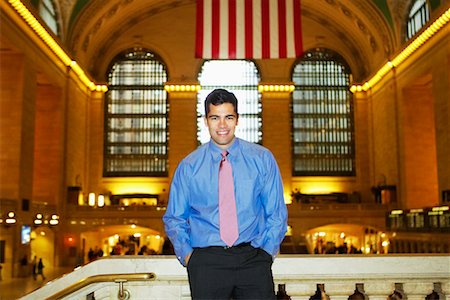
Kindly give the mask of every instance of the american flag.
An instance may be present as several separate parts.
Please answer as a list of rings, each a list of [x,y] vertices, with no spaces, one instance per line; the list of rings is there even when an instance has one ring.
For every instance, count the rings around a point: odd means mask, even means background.
[[[196,58],[213,59],[261,59],[293,58],[298,57],[303,53],[301,22],[301,9],[300,0],[197,0],[196,39]]]

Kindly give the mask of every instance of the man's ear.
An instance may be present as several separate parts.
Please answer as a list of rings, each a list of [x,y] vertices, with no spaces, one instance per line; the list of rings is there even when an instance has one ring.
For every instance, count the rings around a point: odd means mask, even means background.
[[[208,127],[207,116],[206,115],[203,117],[205,126]]]

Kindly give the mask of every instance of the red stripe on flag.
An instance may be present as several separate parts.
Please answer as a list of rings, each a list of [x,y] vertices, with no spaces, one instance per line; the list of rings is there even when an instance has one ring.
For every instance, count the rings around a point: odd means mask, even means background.
[[[270,17],[269,4],[269,0],[261,0],[261,36],[262,58],[270,58]]]
[[[196,7],[196,46],[195,57],[198,58],[202,58],[203,56],[203,34],[204,36],[203,27],[203,0],[197,0]]]
[[[228,40],[229,38],[228,44],[229,48],[228,53],[230,59],[235,59],[236,57],[236,40],[237,36],[236,29],[236,0],[229,0],[229,11],[228,15],[229,15],[228,21],[229,27],[229,35]]]
[[[249,58],[249,59],[253,58],[253,7],[252,0],[245,0],[245,58]]]
[[[219,58],[220,50],[220,0],[212,0],[212,45],[211,52],[212,50],[211,57],[214,58]]]
[[[303,52],[302,31],[301,16],[301,1],[299,0],[295,0],[294,3],[294,25],[295,45],[295,49],[296,57],[302,56]]]
[[[278,29],[279,57],[282,58],[286,58],[287,56],[287,43],[286,22],[286,0],[278,0]]]

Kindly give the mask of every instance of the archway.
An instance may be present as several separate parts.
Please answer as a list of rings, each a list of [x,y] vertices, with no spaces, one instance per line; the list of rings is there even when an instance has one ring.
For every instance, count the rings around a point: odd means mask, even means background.
[[[155,254],[161,254],[164,243],[164,239],[158,231],[145,227],[132,224],[133,225],[116,225],[99,227],[95,230],[83,232],[80,236],[81,240],[81,244],[84,262],[88,262],[96,259],[100,256],[119,255],[135,255],[142,254],[146,255]]]
[[[330,224],[308,230],[305,235],[309,253],[320,254],[379,254],[388,252],[389,241],[388,236],[385,232],[381,231],[376,228],[353,224]]]

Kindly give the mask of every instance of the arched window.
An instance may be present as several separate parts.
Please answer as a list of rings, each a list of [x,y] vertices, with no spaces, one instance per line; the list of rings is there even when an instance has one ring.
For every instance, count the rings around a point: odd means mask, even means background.
[[[261,143],[262,139],[261,102],[261,96],[258,90],[259,74],[255,64],[251,61],[245,60],[210,60],[204,62],[199,75],[199,82],[202,88],[198,94],[198,103],[197,107],[198,141],[201,144],[208,142],[210,138],[208,130],[204,124],[204,101],[207,95],[215,88],[224,88],[234,93],[238,100],[238,104],[239,122],[235,132],[238,137],[254,143]]]
[[[408,17],[407,28],[407,39],[410,39],[412,37],[426,24],[430,17],[430,12],[428,4],[426,0],[416,0],[411,7]]]
[[[105,108],[104,176],[167,176],[168,118],[167,94],[163,87],[167,79],[166,67],[156,55],[148,51],[136,49],[119,55],[114,61],[108,75],[108,91],[106,95]]]
[[[38,6],[38,10],[41,17],[45,22],[50,29],[52,30],[55,35],[59,35],[58,24],[58,20],[56,11],[54,3],[50,0],[40,0]]]
[[[355,157],[354,146],[353,107],[352,95],[350,91],[350,70],[343,58],[335,52],[324,49],[317,49],[307,52],[294,67],[292,79],[295,84],[295,90],[293,94],[292,110],[293,132],[293,176],[353,176],[355,172],[354,161]]]

